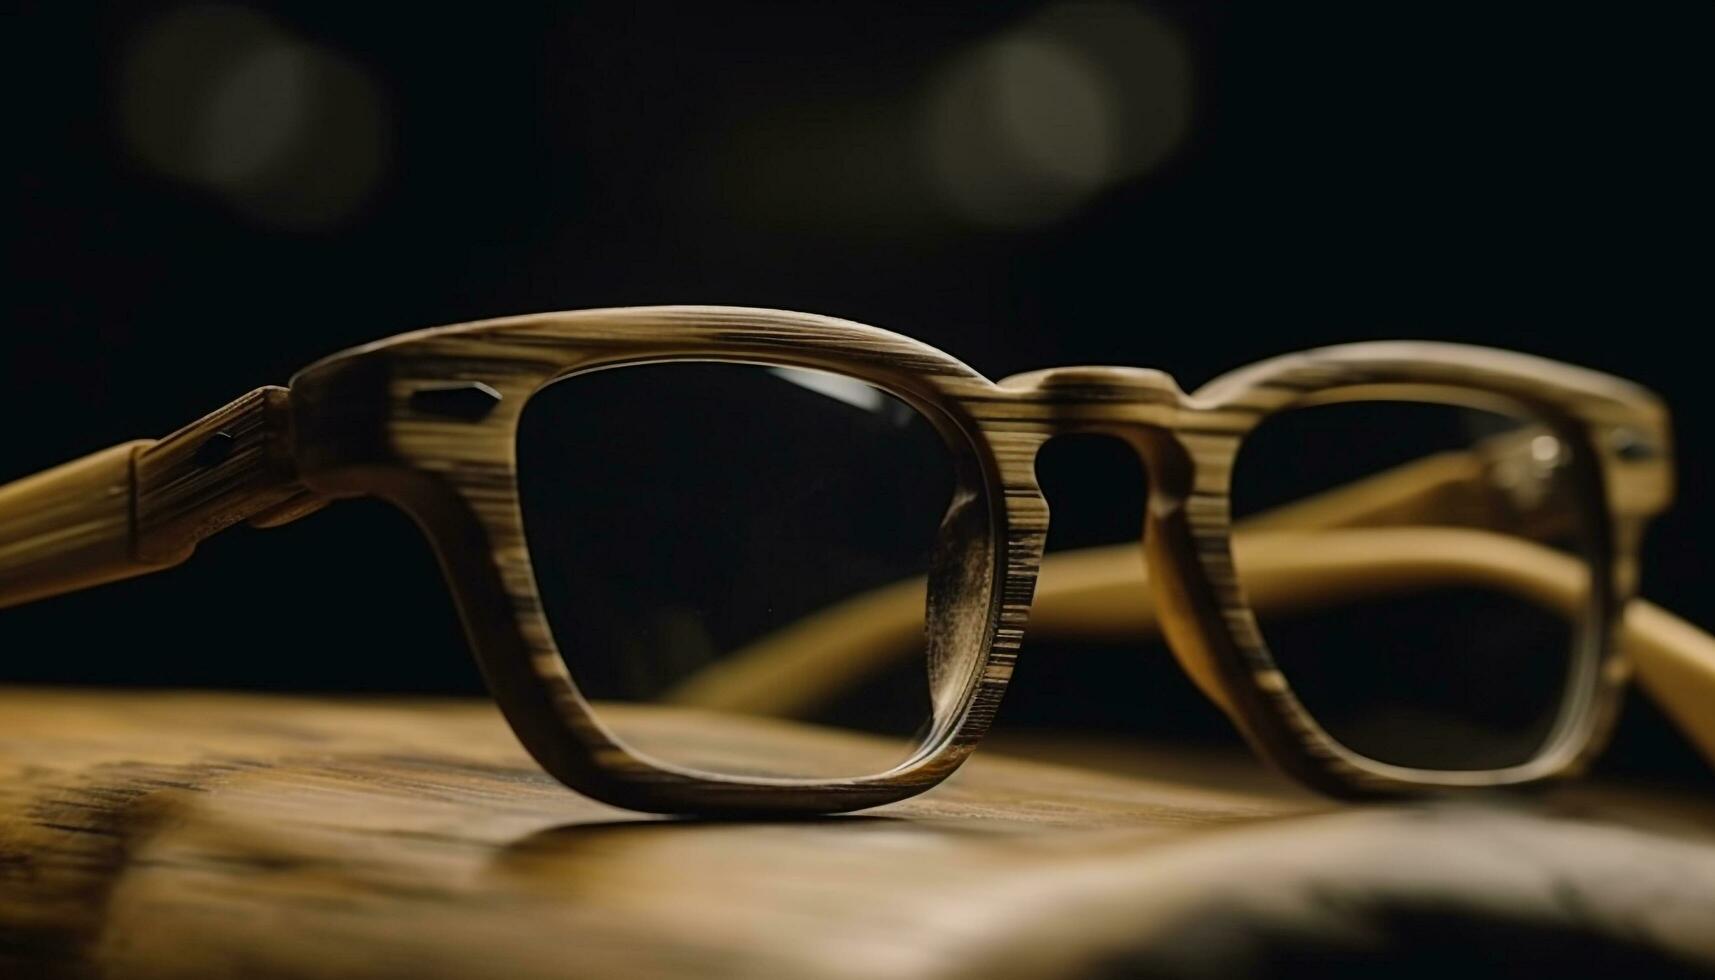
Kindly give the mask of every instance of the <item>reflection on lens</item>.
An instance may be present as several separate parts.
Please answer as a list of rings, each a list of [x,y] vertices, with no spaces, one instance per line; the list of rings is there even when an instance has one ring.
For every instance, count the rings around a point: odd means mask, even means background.
[[[1292,691],[1327,733],[1351,751],[1383,763],[1434,770],[1487,770],[1519,765],[1536,758],[1550,740],[1595,639],[1590,597],[1594,530],[1592,473],[1573,437],[1504,404],[1477,408],[1429,402],[1332,400],[1271,415],[1244,443],[1234,476],[1235,555],[1241,583],[1261,585],[1267,556],[1307,548],[1329,557],[1353,548],[1377,571],[1308,602],[1254,603],[1265,642]],[[1341,527],[1327,527],[1318,506],[1339,495],[1341,513],[1363,515]],[[1543,589],[1543,576],[1561,586]]]
[[[603,725],[630,749],[662,763],[718,775],[834,779],[880,774],[908,760],[960,705],[979,651],[991,562],[986,497],[940,430],[915,406],[864,382],[823,372],[744,364],[678,361],[591,371],[550,384],[527,404],[517,440],[520,499],[530,556],[549,626],[574,681]],[[872,673],[841,658],[842,635],[865,626],[867,603],[908,604],[918,653]],[[777,689],[782,665],[801,665],[809,658],[828,688],[812,697]]]

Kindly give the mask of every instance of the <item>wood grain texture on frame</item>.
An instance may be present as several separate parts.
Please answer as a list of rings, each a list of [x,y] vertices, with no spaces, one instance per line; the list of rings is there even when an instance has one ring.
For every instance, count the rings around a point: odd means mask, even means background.
[[[26,478],[0,488],[0,608],[145,573],[156,566],[136,560],[132,548],[133,460],[137,450],[152,443],[141,441],[119,445]]]
[[[346,352],[312,366],[292,381],[296,469],[305,486],[321,495],[378,494],[411,513],[436,546],[487,681],[525,745],[548,770],[579,791],[634,809],[680,812],[821,812],[856,809],[900,799],[936,784],[958,766],[991,722],[1022,640],[1047,526],[1047,509],[1034,475],[1035,454],[1047,440],[1067,433],[1100,432],[1120,437],[1141,454],[1152,476],[1145,545],[1163,628],[1186,669],[1267,758],[1323,790],[1346,795],[1524,782],[1574,771],[1602,744],[1627,668],[1612,644],[1582,665],[1562,725],[1540,756],[1505,770],[1446,772],[1387,766],[1347,751],[1316,725],[1273,664],[1232,566],[1229,488],[1233,463],[1245,435],[1269,413],[1345,390],[1369,397],[1428,390],[1517,403],[1575,439],[1594,476],[1586,495],[1602,514],[1595,608],[1603,631],[1634,588],[1637,541],[1644,521],[1668,502],[1672,469],[1666,413],[1648,392],[1610,377],[1531,357],[1464,346],[1401,342],[1333,347],[1263,362],[1187,394],[1162,372],[1142,368],[1076,367],[1033,372],[995,383],[929,346],[876,328],[809,314],[722,307],[654,307],[533,315],[421,331]],[[962,712],[941,727],[917,756],[889,773],[842,781],[733,779],[672,768],[634,754],[597,723],[573,684],[541,612],[516,500],[514,433],[523,404],[542,385],[579,370],[674,359],[730,360],[824,369],[873,383],[912,403],[954,436],[949,443],[986,479],[992,513],[993,580],[984,594],[959,598],[987,610],[988,623]],[[438,401],[450,385],[493,395],[452,411]]]
[[[233,524],[263,515],[294,501],[301,510],[278,516],[277,523],[307,511],[307,492],[296,481],[288,440],[287,391],[279,387],[265,387],[251,392],[198,421],[161,439],[128,442],[0,488],[0,607],[172,567],[190,557],[199,541]]]
[[[522,316],[420,331],[334,355],[301,372],[287,389],[261,388],[159,441],[129,443],[0,488],[0,606],[165,568],[185,559],[201,539],[241,520],[269,527],[295,519],[342,495],[376,495],[395,502],[421,525],[439,555],[488,685],[528,751],[563,783],[606,802],[641,810],[708,813],[831,812],[880,805],[933,787],[959,765],[991,724],[1024,637],[1049,519],[1034,471],[1038,450],[1060,434],[1101,433],[1120,438],[1141,456],[1151,476],[1143,548],[1162,630],[1187,673],[1267,758],[1323,791],[1346,795],[1521,783],[1576,771],[1602,744],[1630,666],[1610,635],[1635,587],[1637,546],[1646,520],[1666,506],[1671,492],[1671,448],[1666,411],[1646,390],[1601,374],[1527,356],[1458,345],[1401,342],[1348,345],[1277,358],[1225,376],[1188,395],[1160,370],[1064,366],[993,382],[930,346],[877,328],[810,314],[728,307],[646,307]],[[850,780],[731,779],[665,765],[636,754],[599,725],[572,681],[542,612],[517,502],[515,434],[523,406],[539,388],[581,370],[674,360],[724,360],[827,370],[876,385],[917,407],[943,434],[965,487],[986,494],[987,521],[957,521],[958,586],[930,603],[965,625],[941,655],[934,726],[918,753],[892,771]],[[1558,726],[1536,759],[1500,770],[1440,771],[1385,765],[1345,749],[1306,712],[1266,648],[1233,561],[1230,483],[1244,437],[1272,412],[1335,400],[1397,397],[1509,406],[1547,426],[1573,449],[1594,540],[1590,628]]]

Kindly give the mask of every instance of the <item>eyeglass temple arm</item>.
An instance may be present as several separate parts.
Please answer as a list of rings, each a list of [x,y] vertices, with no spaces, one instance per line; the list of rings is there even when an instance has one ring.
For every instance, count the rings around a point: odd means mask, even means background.
[[[264,527],[285,523],[318,509],[326,501],[308,492],[296,480],[288,448],[287,389],[265,386],[163,439],[128,442],[0,487],[0,608],[172,567],[188,558],[199,541],[242,520]]]
[[[1234,550],[1242,556],[1247,594],[1257,611],[1316,608],[1355,598],[1445,582],[1486,583],[1572,615],[1582,598],[1580,562],[1524,539],[1482,530],[1507,502],[1495,495],[1508,481],[1490,479],[1528,447],[1508,436],[1469,451],[1428,457],[1243,521],[1235,529]],[[895,657],[906,655],[921,639],[924,583],[915,579],[877,589],[781,629],[693,676],[669,695],[676,701],[712,708],[788,716],[802,714]],[[1149,638],[1161,630],[1138,547],[1131,543],[1048,555],[1042,563],[1029,628],[1035,638],[1118,640]],[[1641,599],[1627,606],[1616,637],[1643,686],[1711,762],[1715,762],[1715,637]],[[1386,526],[1454,517],[1466,526]],[[1193,678],[1218,701],[1218,688],[1209,678]]]
[[[880,662],[909,653],[921,639],[925,581],[911,578],[872,590],[781,628],[683,681],[673,695],[684,702],[790,716],[859,680]],[[1483,480],[1488,461],[1529,450],[1514,434],[1504,434],[1465,450],[1433,454],[1246,518],[1235,529],[1238,540],[1278,526],[1300,531],[1374,524],[1407,524],[1459,516],[1465,524],[1495,525],[1506,516],[1494,513],[1493,482]],[[1032,605],[1032,636],[1078,636],[1085,627],[1104,637],[1116,634],[1105,626],[1140,616],[1137,636],[1156,631],[1155,609],[1142,590],[1144,569],[1136,544],[1127,544],[1047,555],[1042,563]],[[1059,604],[1083,593],[1092,590],[1070,619],[1055,616]],[[1202,687],[1218,700],[1216,685],[1196,677]]]

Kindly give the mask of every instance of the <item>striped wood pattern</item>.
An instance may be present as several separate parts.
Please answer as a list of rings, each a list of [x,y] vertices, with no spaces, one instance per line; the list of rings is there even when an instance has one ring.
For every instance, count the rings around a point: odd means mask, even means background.
[[[544,767],[571,787],[613,804],[668,813],[830,812],[879,805],[929,789],[957,767],[988,728],[1011,673],[1028,617],[1049,517],[1033,471],[1040,446],[1062,433],[1101,432],[1122,438],[1140,454],[1152,475],[1144,546],[1163,630],[1186,670],[1266,757],[1316,787],[1346,795],[1524,782],[1574,771],[1602,744],[1627,670],[1608,633],[1635,586],[1638,539],[1645,520],[1666,505],[1672,485],[1667,413],[1649,392],[1611,377],[1527,356],[1464,346],[1405,342],[1350,345],[1276,358],[1226,376],[1189,395],[1159,370],[1112,367],[1055,368],[993,382],[926,344],[872,327],[810,314],[728,307],[650,307],[532,315],[419,331],[335,355],[299,373],[290,389],[260,389],[160,442],[122,446],[0,489],[0,606],[175,564],[203,537],[242,519],[270,526],[307,514],[329,497],[370,493],[393,501],[419,521],[441,558],[487,682],[523,743]],[[986,520],[955,522],[953,595],[932,595],[930,607],[952,614],[949,647],[937,653],[936,723],[919,754],[888,773],[840,782],[719,778],[654,763],[628,750],[596,722],[571,681],[541,612],[516,499],[514,436],[523,404],[541,386],[580,370],[673,359],[719,359],[822,369],[869,381],[915,405],[943,431],[965,486],[986,509]],[[1591,632],[1562,723],[1537,760],[1498,772],[1437,772],[1382,765],[1338,746],[1304,710],[1271,660],[1233,567],[1228,493],[1232,466],[1243,437],[1267,414],[1301,404],[1391,396],[1504,406],[1550,425],[1575,451],[1600,536]],[[459,385],[485,386],[450,407],[442,396]]]
[[[137,483],[135,551],[142,559],[156,561],[183,560],[201,539],[276,506],[300,493],[286,437],[289,396],[283,387],[260,388],[140,452],[136,464]]]
[[[0,488],[0,607],[167,568],[186,560],[201,540],[237,522],[277,511],[294,502],[299,509],[275,516],[277,524],[308,511],[305,491],[296,481],[288,440],[288,394],[283,387],[260,388],[160,441],[146,440],[123,444]]]
[[[147,572],[154,567],[135,560],[131,548],[132,461],[136,451],[150,443],[138,442],[119,445],[0,488],[0,608]]]
[[[1142,456],[1153,477],[1145,544],[1164,629],[1188,670],[1266,757],[1315,786],[1345,795],[1524,782],[1574,771],[1598,748],[1611,721],[1626,666],[1611,642],[1589,646],[1563,723],[1537,760],[1501,771],[1437,772],[1383,765],[1344,750],[1309,717],[1273,665],[1232,567],[1228,491],[1233,460],[1245,434],[1271,411],[1336,398],[1425,397],[1516,408],[1551,425],[1579,450],[1592,506],[1605,508],[1598,559],[1605,568],[1592,601],[1596,635],[1605,636],[1633,587],[1637,539],[1645,519],[1666,505],[1672,483],[1667,415],[1645,390],[1604,375],[1527,356],[1464,346],[1407,342],[1351,345],[1278,358],[1224,377],[1189,395],[1158,370],[1104,367],[1050,369],[994,383],[932,347],[876,328],[820,316],[744,308],[656,307],[545,314],[472,323],[409,334],[338,355],[301,372],[292,385],[298,466],[306,486],[324,495],[379,493],[413,514],[437,546],[489,684],[526,746],[546,768],[574,788],[620,806],[672,812],[838,811],[877,805],[923,791],[956,768],[987,729],[1004,691],[1025,627],[1047,526],[1047,508],[1034,477],[1034,455],[1047,440],[1064,433],[1103,432],[1123,438]],[[989,626],[961,656],[968,682],[963,712],[944,718],[919,755],[889,773],[843,781],[742,780],[673,769],[631,753],[595,721],[571,681],[541,613],[515,497],[513,434],[523,405],[540,386],[580,370],[673,359],[721,359],[831,370],[879,385],[915,405],[942,427],[956,455],[985,481],[993,508],[993,540],[969,545],[993,567],[987,588],[958,599],[967,609],[986,610]],[[486,384],[502,397],[486,417],[454,419],[424,411],[413,395],[455,381]]]
[[[1540,965],[1544,946],[1566,945],[1618,977],[1653,976],[1648,967],[1671,955],[1715,965],[1715,801],[1581,783],[1504,805],[1333,807],[1235,756],[1100,738],[1030,748],[1046,761],[1027,761],[1002,744],[983,751],[944,790],[859,817],[789,821],[649,820],[568,793],[529,762],[491,705],[473,700],[287,698],[237,694],[0,690],[0,976],[22,980],[304,980],[561,980],[572,977],[952,980],[1135,975],[1232,976],[1235,949],[1254,957],[1260,942],[1282,954],[1349,951],[1367,965],[1443,956],[1447,928],[1424,931],[1420,908],[1473,933],[1472,963]]]

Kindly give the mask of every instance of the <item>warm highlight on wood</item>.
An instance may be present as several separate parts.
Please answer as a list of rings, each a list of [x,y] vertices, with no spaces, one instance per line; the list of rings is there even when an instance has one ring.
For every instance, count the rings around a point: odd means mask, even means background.
[[[137,442],[117,446],[0,488],[0,607],[137,575],[159,567],[136,559],[132,546],[133,461],[137,451],[151,443]]]
[[[138,453],[135,553],[149,560],[183,560],[201,539],[279,505],[300,494],[288,439],[288,392],[282,387],[261,388]]]
[[[1415,527],[1301,531],[1241,531],[1233,544],[1246,569],[1245,585],[1252,607],[1260,613],[1334,607],[1357,599],[1447,584],[1481,584],[1572,616],[1583,600],[1581,567],[1568,557],[1524,540],[1470,529]],[[861,595],[767,638],[700,673],[671,694],[676,704],[762,716],[805,717],[843,690],[898,659],[913,654],[920,645],[924,584],[918,579]],[[1031,639],[1131,642],[1158,637],[1161,628],[1152,602],[1144,601],[1151,587],[1135,545],[1119,545],[1057,553],[1044,558],[1032,608]],[[1649,694],[1714,766],[1715,757],[1715,638],[1646,601],[1632,600],[1619,627],[1617,645]]]
[[[1509,524],[1492,472],[1528,448],[1528,433],[1491,437],[1476,449],[1438,453],[1246,518],[1234,527],[1235,552],[1250,547],[1244,584],[1249,602],[1257,611],[1310,608],[1444,580],[1494,581],[1503,589],[1540,597],[1543,590],[1532,586],[1543,574],[1507,574],[1517,563],[1513,540],[1495,535],[1493,542],[1460,535],[1448,522],[1476,528]],[[857,595],[803,619],[694,675],[669,695],[678,703],[796,718],[918,646],[927,586],[920,577]],[[1045,556],[1032,605],[1032,636],[1122,640],[1159,634],[1160,625],[1138,546],[1127,544]],[[1546,557],[1550,606],[1573,608],[1581,566],[1551,552]],[[1441,537],[1357,536],[1323,549],[1301,535],[1330,529],[1416,525],[1419,531]],[[1222,696],[1217,680],[1202,676],[1197,682],[1218,702]],[[1402,550],[1397,544],[1416,540],[1420,545]]]
[[[273,386],[256,391],[160,441],[145,440],[125,444],[0,488],[0,607],[11,605],[171,567],[187,559],[199,541],[229,526],[307,494],[296,481],[287,438],[287,391]]]
[[[1528,435],[1492,437],[1478,450],[1441,453],[1245,519],[1235,527],[1233,546],[1246,570],[1244,585],[1251,607],[1261,613],[1322,608],[1369,596],[1406,592],[1440,584],[1481,584],[1572,616],[1582,600],[1582,565],[1568,556],[1513,536],[1473,530],[1501,522],[1492,472],[1527,447]],[[674,701],[697,707],[799,718],[892,660],[911,654],[919,644],[925,583],[915,579],[857,596],[805,619],[701,672],[673,693]],[[1045,556],[1033,601],[1032,638],[1121,642],[1157,637],[1161,631],[1144,566],[1134,545],[1116,545]],[[1715,639],[1658,607],[1637,599],[1628,605],[1617,634],[1618,650],[1652,696],[1711,764],[1715,764]],[[1199,678],[1209,694],[1219,700],[1219,687]],[[1455,521],[1467,527],[1434,526]]]
[[[0,976],[46,980],[245,980],[336,976],[353,980],[540,980],[581,977],[993,980],[1006,977],[1231,976],[1236,951],[1267,961],[1315,951],[1448,961],[1441,934],[1422,935],[1410,913],[1421,908],[1469,944],[1523,935],[1533,966],[1557,941],[1590,952],[1617,976],[1649,976],[1658,963],[1714,964],[1715,803],[1580,784],[1506,806],[1333,807],[1238,757],[1201,755],[1190,765],[1181,746],[1136,753],[1077,744],[1067,767],[986,750],[939,791],[859,817],[780,822],[653,820],[571,795],[529,762],[491,705],[461,701],[355,701],[227,695],[10,690],[0,702]],[[1508,962],[1505,948],[1482,948],[1487,963]],[[1274,950],[1268,936],[1297,938]]]

